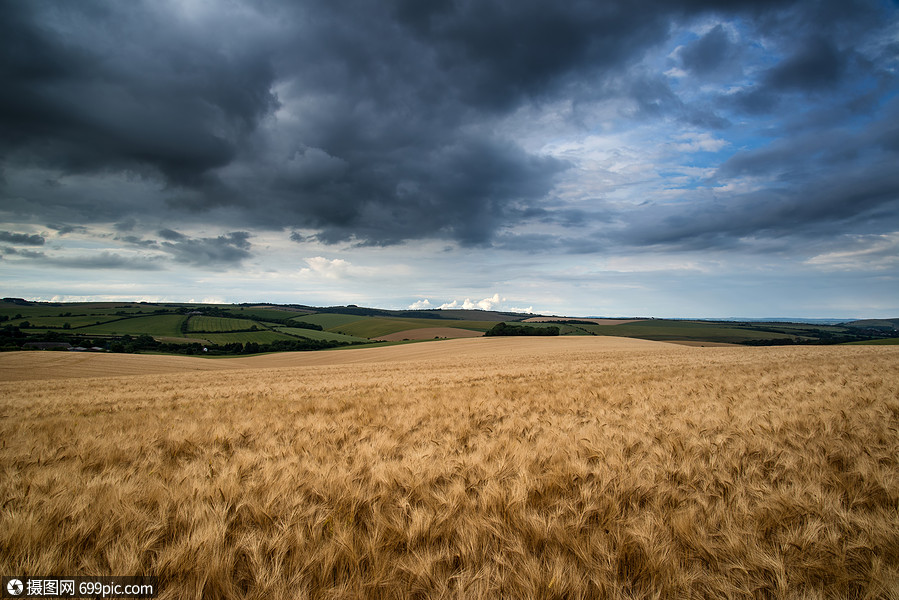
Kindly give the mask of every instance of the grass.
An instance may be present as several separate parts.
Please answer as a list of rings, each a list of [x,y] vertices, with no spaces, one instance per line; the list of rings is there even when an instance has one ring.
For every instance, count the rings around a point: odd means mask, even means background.
[[[327,331],[320,331],[302,328],[297,328],[274,326],[276,331],[291,335],[304,337],[315,340],[337,341],[358,342],[368,342],[368,339],[359,337],[340,334]]]
[[[272,331],[261,330],[256,332],[238,332],[210,333],[194,334],[206,340],[210,343],[219,345],[238,342],[240,343],[255,342],[261,344],[267,344],[279,340],[291,340],[296,338]]]
[[[331,313],[317,313],[319,314],[302,315],[294,318],[295,320],[305,322],[322,326],[326,330],[335,328],[358,321],[368,320],[368,317],[354,315],[350,315]]]
[[[887,339],[867,340],[868,341],[852,342],[848,343],[847,345],[899,345],[899,338],[885,338]]]
[[[65,324],[68,322],[71,328],[85,327],[95,325],[99,322],[101,323],[120,319],[123,317],[112,315],[104,315],[92,314],[94,315],[48,316],[35,316],[12,321],[11,324],[18,325],[24,321],[28,321],[32,328],[63,329]]]
[[[899,350],[891,347],[713,348],[664,347],[641,341],[611,352],[598,338],[542,340],[468,340],[411,345],[404,361],[314,367],[162,374],[142,377],[0,383],[0,471],[0,569],[3,573],[144,574],[160,576],[160,598],[806,598],[894,598],[899,585],[899,380]],[[374,356],[396,348],[323,353],[335,357]],[[415,359],[414,350],[445,353]]]
[[[688,321],[670,321],[649,320],[616,325],[577,325],[583,330],[600,335],[621,336],[663,341],[678,340],[709,341],[733,343],[740,343],[748,340],[789,339],[796,336],[783,333],[773,332],[766,332],[743,328],[737,325],[728,325],[720,323],[708,323]]]
[[[114,334],[118,335],[127,334],[134,336],[144,334],[153,336],[184,337],[181,331],[181,325],[187,316],[172,314],[165,314],[163,315],[138,316],[87,327],[79,328],[77,333],[92,334]]]
[[[400,333],[406,330],[437,327],[455,327],[484,332],[501,319],[511,322],[519,318],[484,311],[442,311],[440,315],[469,317],[465,320],[364,316],[334,313],[307,313],[289,306],[265,305],[253,306],[198,304],[72,303],[48,303],[23,306],[13,303],[0,302],[0,315],[8,318],[4,325],[17,326],[27,320],[31,325],[25,333],[36,336],[52,331],[62,334],[78,333],[114,335],[147,333],[157,338],[184,338],[180,331],[174,332],[169,328],[146,327],[153,321],[135,321],[123,325],[122,317],[160,317],[179,318],[182,312],[215,308],[246,317],[231,320],[220,317],[199,316],[190,320],[191,331],[225,331],[250,328],[258,320],[280,321],[292,319],[321,325],[326,331],[367,339]],[[613,325],[590,325],[544,324],[539,326],[558,326],[562,336],[606,335],[666,341],[747,343],[795,341],[802,343],[829,343],[867,337],[878,338],[877,334],[865,329],[862,325],[887,327],[895,324],[889,319],[858,321],[855,326],[790,323],[743,323],[648,319],[643,321]],[[97,328],[96,322],[107,323],[113,321],[120,324]],[[271,327],[276,325],[261,323],[260,327]],[[159,315],[160,311],[167,311],[168,315]],[[471,320],[482,316],[485,320]]]
[[[93,321],[119,317],[116,313],[121,312],[133,315],[152,313],[155,307],[137,305],[96,303],[68,303],[57,305],[44,304],[25,306],[0,302],[0,315],[10,317],[12,323],[16,323],[15,315],[20,315],[25,320],[33,320],[37,318],[47,318],[58,317],[62,319],[70,319],[79,316],[93,317]],[[63,317],[63,313],[71,313],[70,317]]]
[[[294,309],[284,308],[286,309],[253,307],[237,307],[230,305],[223,305],[222,307],[232,312],[249,317],[260,319],[285,319],[304,315],[304,313]]]
[[[254,327],[261,328],[255,321],[247,319],[240,319],[219,317],[201,316],[192,316],[188,322],[188,332],[226,332],[244,330]]]
[[[349,335],[367,338],[372,338],[417,328],[451,327],[481,331],[485,331],[496,325],[496,322],[480,321],[417,319],[410,319],[373,317],[328,329]]]

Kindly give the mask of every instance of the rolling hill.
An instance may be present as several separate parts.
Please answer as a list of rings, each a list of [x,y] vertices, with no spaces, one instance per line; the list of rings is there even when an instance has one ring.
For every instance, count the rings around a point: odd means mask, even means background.
[[[408,343],[439,338],[477,337],[501,322],[514,323],[525,322],[532,327],[558,327],[562,336],[610,336],[695,344],[786,345],[852,343],[894,343],[899,337],[899,319],[868,319],[839,324],[682,320],[644,318],[618,319],[566,317],[536,317],[532,314],[477,310],[391,310],[354,306],[313,307],[304,305],[147,303],[46,303],[7,298],[0,302],[0,349],[15,350],[49,342],[59,346],[121,352],[149,352],[216,356],[292,350],[315,350],[380,343]]]

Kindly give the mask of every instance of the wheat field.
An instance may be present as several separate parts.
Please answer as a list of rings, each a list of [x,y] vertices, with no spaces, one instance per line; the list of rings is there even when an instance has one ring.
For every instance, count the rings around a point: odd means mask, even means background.
[[[891,347],[706,348],[607,338],[488,339],[484,338],[355,351],[308,353],[223,361],[213,370],[196,370],[193,362],[156,368],[153,357],[119,357],[146,360],[147,375],[135,374],[135,364],[91,363],[116,377],[80,377],[70,361],[47,366],[47,353],[0,357],[0,500],[0,575],[152,575],[160,577],[160,598],[522,598],[804,598],[899,599],[899,349]]]

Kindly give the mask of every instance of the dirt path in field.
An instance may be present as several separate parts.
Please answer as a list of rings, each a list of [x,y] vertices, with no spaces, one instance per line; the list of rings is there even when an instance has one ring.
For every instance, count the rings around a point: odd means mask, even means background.
[[[439,338],[462,338],[483,337],[483,332],[451,327],[431,327],[406,330],[378,337],[373,339],[380,341],[424,340]]]
[[[463,359],[493,358],[500,355],[511,361],[537,356],[559,356],[571,353],[602,353],[612,351],[637,351],[658,349],[687,350],[684,346],[638,339],[606,336],[573,336],[556,338],[496,338],[484,337],[435,341],[386,347],[345,349],[341,350],[278,353],[258,356],[213,359],[200,357],[35,351],[0,353],[0,381],[21,381],[68,378],[128,376],[186,372],[239,369],[258,369],[402,362],[439,361]]]

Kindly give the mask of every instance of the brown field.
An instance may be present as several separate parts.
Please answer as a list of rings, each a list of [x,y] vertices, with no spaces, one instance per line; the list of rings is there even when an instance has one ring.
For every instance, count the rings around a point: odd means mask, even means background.
[[[340,349],[335,351],[313,352],[289,352],[247,357],[208,359],[202,357],[34,351],[0,353],[0,382],[68,378],[128,376],[196,371],[215,371],[241,369],[264,369],[355,364],[360,363],[391,363],[407,361],[443,361],[450,355],[461,353],[472,359],[490,359],[500,355],[517,360],[530,360],[549,349],[544,344],[546,340],[527,338],[527,342],[519,339],[482,337],[476,340],[447,340],[429,343],[389,347]],[[667,343],[629,338],[604,336],[596,338],[561,338],[552,341],[553,352],[569,353],[657,348],[671,348]]]
[[[485,334],[480,331],[449,327],[434,327],[432,328],[424,328],[412,329],[394,333],[379,337],[374,339],[381,341],[399,341],[407,339],[412,340],[425,340],[437,338],[464,338],[481,337]]]
[[[454,340],[393,347],[213,360],[33,352],[0,357],[0,570],[1,574],[154,575],[160,578],[160,598],[872,598],[898,598],[899,575],[899,348],[887,346],[747,348],[696,348],[638,340],[588,337]],[[64,376],[99,368],[126,376],[94,378]],[[16,368],[45,376],[9,380]]]

